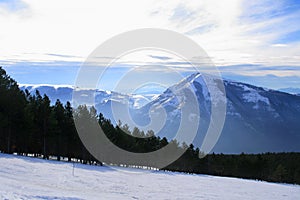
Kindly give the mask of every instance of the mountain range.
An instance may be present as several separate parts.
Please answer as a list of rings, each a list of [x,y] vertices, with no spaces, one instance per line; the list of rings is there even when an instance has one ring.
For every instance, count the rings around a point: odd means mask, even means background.
[[[226,93],[226,117],[223,129],[219,139],[212,151],[220,153],[233,153],[288,152],[300,152],[300,96],[279,91],[272,90],[243,83],[228,80],[224,80],[223,83]],[[185,91],[191,90],[197,99],[200,112],[199,125],[196,136],[192,143],[196,146],[201,147],[211,120],[211,112],[212,106],[211,95],[205,80],[206,76],[198,73],[189,76],[166,90],[162,94],[155,96],[146,96],[135,94],[123,94],[111,91],[93,90],[84,89],[79,91],[79,101],[84,102],[86,97],[94,97],[96,110],[103,113],[105,117],[121,121],[125,119],[124,123],[128,123],[131,128],[132,123],[139,126],[144,126],[153,123],[157,126],[154,130],[159,137],[174,138],[181,123],[181,108],[185,103],[190,111],[194,109],[195,104],[191,103],[193,96]],[[42,94],[47,94],[52,102],[55,102],[58,98],[64,103],[71,101],[74,88],[70,86],[52,86],[48,85],[30,86],[23,85],[19,88],[34,93],[37,89]],[[219,80],[211,76],[211,81],[213,84],[213,93],[222,93]],[[190,131],[188,127],[184,127],[188,135]]]
[[[288,88],[283,88],[279,89],[279,91],[286,92],[286,93],[295,94],[299,96],[300,94],[300,88],[296,88],[290,87]]]

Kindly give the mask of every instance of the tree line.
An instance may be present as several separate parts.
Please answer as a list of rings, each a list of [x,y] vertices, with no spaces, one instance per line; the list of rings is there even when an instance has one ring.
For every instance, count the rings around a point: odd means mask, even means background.
[[[119,147],[130,152],[143,153],[156,151],[169,144],[173,147],[174,151],[185,151],[181,157],[170,165],[161,170],[177,171],[181,172],[236,177],[278,182],[293,183],[300,184],[300,153],[275,153],[228,155],[220,154],[210,154],[201,159],[199,158],[200,150],[191,144],[180,144],[175,140],[170,141],[166,138],[157,137],[154,132],[150,130],[146,132],[142,131],[137,128],[130,129],[126,124],[119,123],[115,125],[101,114],[97,115],[97,110],[93,107],[89,107],[82,105],[74,110],[69,102],[64,105],[58,100],[52,105],[47,95],[41,95],[38,90],[33,94],[19,89],[17,82],[7,75],[4,69],[0,67],[0,152],[10,154],[15,153],[21,155],[38,157],[46,159],[55,159],[89,164],[102,165],[103,162],[111,164],[126,165],[139,165],[139,163],[133,163],[129,160],[124,163],[120,163],[116,160],[103,160],[99,161],[91,155],[82,143],[77,133],[74,121],[82,116],[87,117],[99,124],[109,140]],[[154,163],[148,162],[147,167],[155,167]]]

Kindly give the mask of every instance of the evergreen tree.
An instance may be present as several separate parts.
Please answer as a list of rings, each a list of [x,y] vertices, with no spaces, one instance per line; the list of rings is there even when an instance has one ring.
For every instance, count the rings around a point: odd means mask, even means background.
[[[64,148],[63,141],[65,141],[64,134],[66,122],[65,119],[66,119],[65,114],[65,110],[63,105],[58,98],[53,109],[54,111],[54,116],[57,122],[57,127],[55,131],[54,140],[56,148],[54,152],[54,154],[57,158],[58,162],[60,160],[60,156],[65,156],[66,154],[66,149]]]
[[[23,92],[19,90],[17,82],[8,75],[6,73],[0,66],[0,92],[1,96],[0,101],[0,131],[1,145],[6,153],[11,153],[15,151],[17,147],[16,135],[18,132],[22,132],[22,121],[24,120],[23,109],[26,103],[25,96]]]

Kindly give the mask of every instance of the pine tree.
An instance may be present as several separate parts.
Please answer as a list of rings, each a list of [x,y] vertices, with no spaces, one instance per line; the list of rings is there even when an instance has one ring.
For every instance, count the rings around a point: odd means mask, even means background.
[[[286,168],[281,164],[279,164],[276,168],[272,175],[272,179],[275,181],[284,182],[286,180],[287,172]]]
[[[1,140],[5,142],[1,144],[6,147],[6,153],[12,153],[17,147],[16,134],[22,130],[22,123],[24,115],[24,108],[26,101],[24,93],[20,90],[16,81],[6,74],[5,70],[0,67],[0,92],[1,96],[0,101],[0,137],[6,138],[7,141]]]
[[[66,119],[65,114],[65,110],[63,105],[58,98],[53,109],[54,113],[54,116],[57,122],[57,127],[55,131],[55,137],[54,141],[56,145],[55,151],[54,151],[58,161],[60,160],[60,156],[62,156],[66,155],[66,150],[62,148],[66,147],[63,144],[64,139],[65,141],[64,134],[66,122],[65,119]]]

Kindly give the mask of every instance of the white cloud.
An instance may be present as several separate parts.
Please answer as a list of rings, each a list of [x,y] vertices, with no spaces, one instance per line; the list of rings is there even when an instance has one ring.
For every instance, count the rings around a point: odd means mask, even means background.
[[[273,42],[283,35],[299,29],[298,20],[300,16],[297,12],[276,16],[271,16],[272,11],[277,11],[284,6],[281,2],[254,0],[256,1],[231,0],[225,1],[213,0],[191,1],[153,1],[140,0],[126,1],[110,1],[88,0],[83,1],[59,0],[24,0],[23,2],[27,5],[26,9],[13,12],[4,8],[0,8],[0,22],[1,26],[0,39],[0,50],[1,60],[9,61],[13,60],[42,61],[53,60],[76,61],[82,62],[94,49],[104,41],[117,34],[133,29],[150,27],[171,29],[183,33],[195,40],[202,46],[217,65],[228,65],[246,63],[270,65],[299,65],[300,42],[296,42],[288,44]],[[49,54],[71,55],[75,57],[54,56]]]
[[[131,1],[131,3],[123,1],[94,1],[90,0],[80,1],[70,1],[47,0],[43,1],[37,0],[26,0],[25,2],[28,6],[27,12],[30,13],[30,17],[24,18],[17,13],[1,12],[0,17],[1,30],[0,49],[2,59],[15,59],[16,55],[29,60],[38,60],[45,59],[42,55],[50,53],[74,55],[84,58],[102,42],[114,35],[136,28],[146,27],[155,25],[151,20],[148,9],[150,2],[142,1]],[[24,53],[32,53],[32,56],[24,55]]]

